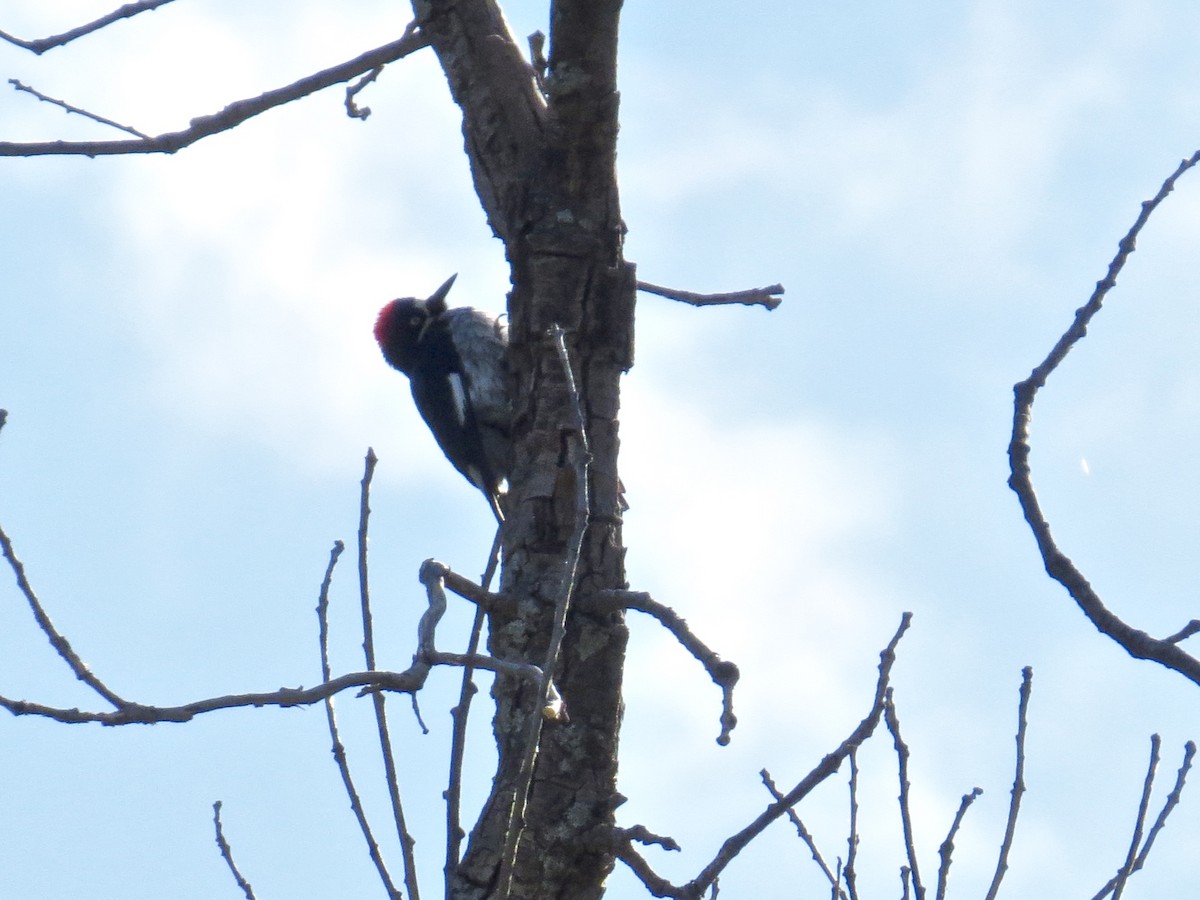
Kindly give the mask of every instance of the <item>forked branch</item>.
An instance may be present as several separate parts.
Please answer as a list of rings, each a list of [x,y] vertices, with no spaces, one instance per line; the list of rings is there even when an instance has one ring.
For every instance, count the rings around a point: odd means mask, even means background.
[[[773,802],[750,823],[725,841],[712,861],[691,881],[683,885],[676,885],[656,873],[632,845],[627,831],[617,833],[615,853],[638,877],[654,896],[674,898],[678,900],[699,900],[740,852],[772,823],[783,816],[820,784],[838,771],[842,763],[873,734],[882,718],[897,644],[911,623],[911,613],[905,613],[897,631],[880,655],[879,673],[873,704],[867,715],[843,742],[829,754],[792,789]]]
[[[351,60],[254,97],[233,102],[215,114],[193,118],[187,129],[143,138],[100,141],[0,142],[0,156],[77,155],[92,157],[107,155],[155,153],[174,153],[206,137],[233,129],[250,118],[333,85],[345,82],[406,56],[428,45],[428,39],[411,23],[401,38],[363,54]],[[110,120],[71,107],[73,111],[113,124]],[[117,126],[131,131],[129,126]]]
[[[815,840],[793,808],[789,807],[787,811],[787,815],[797,832],[798,836],[808,848],[818,866],[830,884],[831,890],[836,900],[848,900],[847,895],[840,885],[840,873],[830,869],[816,844]],[[783,795],[778,789],[768,771],[764,768],[759,774],[768,791],[776,801],[783,801]]]
[[[1094,896],[1092,900],[1102,900],[1110,894],[1117,900],[1130,876],[1142,868],[1157,836],[1165,825],[1167,819],[1179,802],[1184,785],[1196,753],[1196,745],[1189,740],[1185,745],[1183,759],[1177,774],[1175,783],[1156,819],[1142,839],[1151,790],[1158,761],[1161,742],[1158,735],[1152,735],[1151,759],[1149,764],[1130,848],[1126,861],[1116,875]]]
[[[357,822],[367,844],[368,853],[390,898],[399,896],[366,816],[365,808],[351,774],[345,748],[340,739],[333,698],[329,697],[324,700],[328,726],[332,742],[332,753]],[[334,568],[345,546],[339,540],[332,551],[321,588],[317,610],[319,622],[319,638],[323,679],[328,681],[331,675],[328,648],[328,596]],[[372,695],[377,698],[379,693]]]
[[[96,723],[110,726],[187,722],[199,715],[227,709],[273,706],[286,708],[320,703],[344,691],[357,688],[365,691],[389,691],[414,694],[423,687],[433,666],[470,666],[542,682],[542,670],[539,666],[502,660],[482,654],[465,655],[438,651],[435,644],[436,627],[445,611],[444,576],[448,569],[434,560],[427,560],[422,566],[420,576],[426,588],[429,605],[418,626],[418,650],[412,666],[401,672],[377,671],[354,672],[326,679],[314,687],[281,688],[275,691],[234,694],[207,698],[176,706],[145,705],[120,698],[86,667],[74,652],[65,637],[58,633],[38,600],[7,535],[0,528],[0,548],[22,591],[29,601],[39,625],[50,639],[52,644],[80,679],[117,708],[106,712],[56,707],[0,695],[0,706],[15,715],[35,715],[67,724]],[[547,689],[551,708],[559,701],[552,683]]]

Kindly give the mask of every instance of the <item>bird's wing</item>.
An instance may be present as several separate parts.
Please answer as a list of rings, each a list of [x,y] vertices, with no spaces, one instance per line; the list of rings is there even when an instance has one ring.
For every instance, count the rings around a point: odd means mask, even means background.
[[[468,394],[477,421],[482,425],[508,432],[511,416],[507,387],[507,375],[504,358],[507,341],[507,329],[503,323],[482,311],[467,307],[449,309],[443,316],[458,351]]]
[[[446,457],[466,478],[486,493],[494,491],[495,474],[484,471],[485,450],[469,404],[463,402],[465,395],[461,386],[461,379],[455,372],[448,377],[427,378],[418,373],[410,378],[413,397],[417,408]]]

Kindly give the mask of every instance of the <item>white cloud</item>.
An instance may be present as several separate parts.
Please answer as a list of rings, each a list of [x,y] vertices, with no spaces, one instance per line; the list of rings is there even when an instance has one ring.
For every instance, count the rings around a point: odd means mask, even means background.
[[[1006,4],[979,3],[959,39],[942,57],[927,59],[895,87],[895,99],[884,103],[848,81],[791,80],[785,70],[755,83],[753,100],[715,90],[712,80],[697,81],[690,71],[651,70],[641,76],[655,85],[641,102],[647,119],[626,123],[625,141],[636,128],[655,136],[621,159],[625,190],[642,207],[668,213],[725,193],[757,206],[786,197],[794,214],[828,229],[902,267],[975,277],[981,264],[1009,264],[1015,244],[1034,233],[1051,180],[1068,175],[1061,170],[1080,137],[1129,98],[1122,68],[1135,64],[1141,29],[1120,15],[1107,22],[1091,44],[1066,48],[1038,33],[1044,25]]]
[[[871,650],[863,651],[863,625],[896,599],[883,583],[855,566],[846,550],[851,541],[867,535],[886,536],[893,527],[898,499],[888,477],[892,449],[876,435],[848,434],[811,422],[755,423],[731,430],[709,417],[685,396],[663,396],[640,384],[626,389],[623,405],[622,473],[632,507],[626,515],[625,538],[630,550],[628,565],[634,589],[646,590],[687,618],[694,631],[724,657],[740,664],[747,679],[739,701],[740,714],[761,724],[780,718],[780,693],[805,708],[820,694],[832,728],[843,728],[845,704],[862,705],[857,675],[873,666]],[[696,711],[715,710],[715,690],[696,665],[667,639],[654,641],[659,650],[631,660],[630,705],[659,696],[682,698],[695,728],[708,732],[716,718]],[[630,621],[639,630],[659,627],[637,615]],[[806,717],[804,727],[813,730],[815,722]]]
[[[247,439],[302,467],[341,466],[372,441],[394,442],[405,457],[396,471],[421,473],[442,466],[436,451],[403,435],[420,426],[409,408],[407,381],[384,365],[370,336],[375,314],[392,297],[429,290],[455,271],[463,272],[455,289],[460,302],[501,310],[507,285],[497,244],[489,240],[466,177],[456,110],[445,101],[443,79],[429,60],[405,60],[388,69],[362,102],[389,105],[365,124],[345,118],[337,88],[255,119],[238,130],[236,141],[218,135],[169,158],[137,159],[135,166],[117,162],[110,203],[114,241],[137,279],[122,299],[131,327],[140,338],[154,367],[147,387],[167,410],[201,432]],[[246,84],[266,80],[259,57],[249,53],[256,36],[243,33],[241,50],[229,52],[238,87],[222,87],[226,99],[247,94]],[[462,229],[464,219],[477,222],[475,231]]]

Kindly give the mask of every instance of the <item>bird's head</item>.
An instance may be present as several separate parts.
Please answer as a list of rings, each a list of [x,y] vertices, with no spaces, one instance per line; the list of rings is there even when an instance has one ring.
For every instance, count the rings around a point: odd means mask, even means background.
[[[427,329],[434,319],[446,310],[445,299],[457,275],[453,275],[427,299],[403,298],[392,300],[380,310],[374,328],[374,335],[387,362],[395,368],[407,374],[411,373],[418,360],[418,347]]]

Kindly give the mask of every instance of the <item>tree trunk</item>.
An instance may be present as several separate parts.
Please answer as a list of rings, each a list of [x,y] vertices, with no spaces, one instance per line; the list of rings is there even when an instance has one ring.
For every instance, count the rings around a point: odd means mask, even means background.
[[[489,652],[500,658],[543,663],[575,524],[576,486],[569,445],[576,437],[571,393],[549,329],[563,327],[590,445],[590,514],[555,682],[565,702],[570,722],[545,724],[513,871],[512,898],[599,898],[613,862],[611,834],[617,804],[616,769],[626,631],[622,614],[595,616],[580,612],[598,591],[625,587],[617,475],[619,377],[632,363],[635,275],[622,256],[623,232],[615,173],[617,124],[616,57],[620,3],[613,0],[569,0],[552,6],[549,65],[542,92],[495,6],[487,0],[434,0],[426,7],[414,2],[464,115],[464,137],[475,183],[491,227],[505,245],[514,283],[509,303],[516,459],[505,527],[502,591],[518,601],[516,615],[490,618]],[[539,697],[529,682],[501,676],[494,685],[498,775],[455,878],[453,897],[478,898],[494,895],[530,716],[540,715]]]

